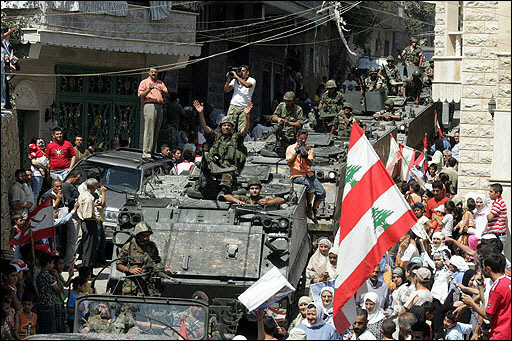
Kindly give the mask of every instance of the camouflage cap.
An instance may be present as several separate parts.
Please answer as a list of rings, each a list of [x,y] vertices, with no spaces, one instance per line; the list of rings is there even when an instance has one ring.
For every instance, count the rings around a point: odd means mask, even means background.
[[[373,74],[377,73],[377,70],[373,67],[369,69],[369,74]]]
[[[343,109],[348,108],[352,110],[353,110],[353,108],[351,104],[352,103],[347,102],[344,102],[342,108]]]
[[[234,125],[234,124],[232,120],[231,121],[231,117],[226,116],[225,115],[222,119],[220,124],[221,126],[226,123],[231,124],[233,127]]]
[[[411,43],[415,42],[413,43],[418,43],[418,42],[417,38],[413,37],[412,38],[411,36],[410,41]]]
[[[148,224],[147,226],[147,223],[142,221],[142,222],[137,223],[133,231],[133,235],[136,236],[140,233],[145,232],[149,232],[152,234],[153,234],[152,230]]]
[[[392,99],[388,99],[384,102],[385,105],[389,105],[392,109],[394,106],[394,101]]]
[[[421,75],[420,71],[419,70],[415,70],[412,74],[413,77],[420,77]]]
[[[391,55],[389,55],[386,59],[386,61],[394,61],[394,57]]]
[[[326,88],[328,89],[333,88],[337,88],[336,84],[334,80],[328,80],[326,83]]]
[[[293,91],[289,91],[284,94],[283,98],[285,101],[294,100],[295,98],[295,93]]]
[[[249,179],[247,184],[247,188],[249,188],[254,185],[256,185],[260,186],[261,189],[262,185],[261,182],[258,177],[253,177]]]

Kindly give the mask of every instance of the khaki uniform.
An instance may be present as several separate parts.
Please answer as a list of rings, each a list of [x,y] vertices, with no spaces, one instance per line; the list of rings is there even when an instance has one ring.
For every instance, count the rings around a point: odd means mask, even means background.
[[[184,322],[189,338],[193,339],[202,338],[204,335],[204,321],[203,321],[192,316],[190,309],[188,309],[175,315],[174,326],[181,326],[181,320],[183,317]],[[212,337],[212,339],[220,339],[220,335],[218,323],[216,316],[212,315],[209,319],[208,324],[208,332]]]
[[[409,66],[414,65],[419,66],[420,59],[423,54],[421,48],[417,46],[413,50],[412,46],[408,46],[403,52],[405,52],[404,56],[403,54],[403,60],[404,60],[407,66]]]
[[[399,73],[398,68],[393,65],[393,68],[391,68],[387,65],[384,65],[383,68],[383,73],[385,73],[391,82],[393,80],[397,82],[399,81],[398,79]]]
[[[372,80],[370,76],[366,78],[365,78],[364,82],[366,90],[367,91],[375,91],[377,90],[377,86],[378,84],[382,84],[382,80],[381,79],[377,77],[373,80]]]
[[[418,78],[414,79],[413,77],[409,77],[405,80],[404,85],[406,92],[406,97],[411,97],[415,99],[421,94],[422,88],[422,82],[420,78]]]
[[[281,102],[275,110],[274,115],[292,122],[300,122],[303,126],[304,120],[303,111],[301,107],[295,104],[292,110],[288,110],[285,103]],[[286,144],[291,144],[295,142],[296,138],[296,134],[299,128],[291,126],[285,126],[282,131]]]
[[[155,243],[151,241],[149,241],[145,248],[140,247],[134,238],[131,242],[123,246],[120,251],[118,256],[121,258],[115,263],[124,265],[133,268],[137,267],[144,268],[152,267],[161,261],[157,247]],[[146,290],[150,297],[151,296],[156,296],[159,294],[149,281],[146,274],[141,276],[125,278],[122,289],[123,295],[144,296]]]
[[[261,196],[261,195],[254,199],[252,197],[245,195],[234,195],[235,198],[242,201],[247,204],[253,205],[257,205],[260,199],[271,200],[275,199],[275,197],[271,196],[264,196],[266,197]]]
[[[103,319],[99,314],[89,318],[87,323],[83,326],[89,328],[89,332],[104,333],[111,333],[113,329],[113,327],[111,324],[112,320],[110,319]]]
[[[362,129],[363,125],[363,124],[360,120],[356,120],[352,115],[349,120],[346,117],[344,113],[342,112],[337,115],[333,121],[332,124],[335,128],[334,134],[340,137],[350,137],[353,122],[356,121],[361,127]]]
[[[340,91],[336,91],[333,97],[329,96],[329,92],[327,91],[321,96],[322,109],[325,113],[326,115],[333,116],[337,115],[342,109],[343,104],[344,100],[344,97]]]
[[[430,66],[426,66],[424,72],[425,76],[427,74],[432,74],[432,76],[427,76],[429,80],[429,84],[432,84],[433,78],[434,68],[429,65]]]

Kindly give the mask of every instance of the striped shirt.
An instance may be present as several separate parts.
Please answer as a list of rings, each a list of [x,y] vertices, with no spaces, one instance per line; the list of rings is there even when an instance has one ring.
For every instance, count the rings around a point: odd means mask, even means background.
[[[505,202],[501,196],[496,199],[493,203],[490,213],[494,214],[494,218],[488,222],[488,231],[491,232],[506,233],[507,213],[507,208]]]

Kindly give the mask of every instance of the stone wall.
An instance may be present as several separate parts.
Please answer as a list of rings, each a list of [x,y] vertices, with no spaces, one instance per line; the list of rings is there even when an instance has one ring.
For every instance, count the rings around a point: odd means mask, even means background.
[[[1,115],[1,248],[4,249],[8,248],[9,235],[11,227],[11,215],[9,203],[9,198],[8,194],[9,190],[15,182],[15,170],[19,168],[20,160],[20,153],[18,139],[18,133],[17,114],[15,110],[2,110]]]

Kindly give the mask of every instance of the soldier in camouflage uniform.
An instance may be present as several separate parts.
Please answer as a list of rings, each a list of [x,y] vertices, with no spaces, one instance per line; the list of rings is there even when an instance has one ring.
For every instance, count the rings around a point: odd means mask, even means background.
[[[431,58],[429,61],[429,65],[425,67],[424,72],[424,76],[428,77],[427,78],[427,81],[425,85],[431,86],[430,85],[432,84],[434,73],[434,61],[431,56]]]
[[[139,222],[135,227],[132,234],[134,238],[128,243],[123,246],[119,252],[118,256],[119,258],[116,263],[117,270],[123,272],[128,276],[134,277],[126,277],[123,284],[122,291],[123,295],[142,296],[159,296],[158,292],[151,282],[149,276],[155,268],[159,268],[161,260],[156,244],[149,240],[152,233],[151,228],[144,222]],[[165,272],[171,274],[173,273],[171,269],[164,269]]]
[[[320,101],[318,105],[319,115],[319,119],[322,121],[330,121],[342,110],[342,106],[344,101],[344,97],[342,93],[337,90],[337,86],[335,80],[329,80],[326,84],[327,89],[321,97]],[[312,118],[314,121],[314,118],[310,117],[310,122]]]
[[[402,53],[397,57],[405,62],[406,66],[410,66],[415,65],[421,67],[423,64],[424,55],[423,54],[423,50],[418,46],[418,42],[416,38],[412,37],[410,40],[411,44],[406,48],[402,52]]]
[[[89,317],[87,322],[82,330],[82,333],[92,332],[99,333],[109,333],[113,332],[114,328],[113,323],[113,318],[111,309],[108,304],[109,303],[99,302],[97,305],[98,314]]]
[[[392,120],[400,120],[401,116],[398,112],[394,111],[394,103],[392,99],[387,99],[384,104],[385,108],[382,110],[374,114],[373,117],[380,119],[382,119],[387,121]]]
[[[204,329],[204,310],[199,306],[193,305],[188,309],[175,315],[174,324],[176,326],[181,326],[181,319],[183,319],[188,335],[190,339],[196,339],[203,338],[205,332]],[[221,339],[219,329],[218,321],[215,315],[211,315],[208,320],[208,339],[212,339],[217,340]],[[197,291],[192,295],[192,299],[199,300],[207,304],[209,299],[207,295],[202,291]]]
[[[421,78],[421,73],[417,70],[416,69],[413,73],[412,77],[409,77],[405,80],[404,85],[402,89],[403,93],[403,96],[413,100],[415,104],[419,104],[419,99],[422,89],[423,86]]]
[[[272,117],[272,121],[284,125],[281,132],[282,136],[281,144],[286,146],[295,143],[296,139],[296,134],[299,129],[301,129],[304,122],[303,116],[303,112],[302,108],[294,103],[295,95],[293,91],[287,91],[283,97],[284,102],[281,102],[277,107]]]
[[[253,107],[253,103],[249,102],[248,106],[244,109],[245,119],[245,123],[244,127],[239,133],[233,132],[234,124],[229,117],[224,117],[221,122],[220,127],[220,132],[214,130],[207,126],[204,116],[204,105],[196,100],[192,103],[199,114],[200,123],[205,133],[207,141],[211,147],[209,151],[204,157],[207,167],[203,167],[202,177],[213,178],[215,182],[225,194],[231,193],[233,186],[236,182],[236,176],[240,174],[244,166],[247,155],[247,151],[243,143],[246,135],[249,129],[250,119],[250,112]],[[209,182],[204,182],[209,186]]]
[[[400,85],[395,85],[396,83],[401,82],[401,77],[397,67],[394,64],[394,57],[390,55],[386,59],[387,65],[385,65],[380,69],[378,73],[378,77],[384,82],[384,86],[387,87],[390,94],[395,94],[399,93],[400,89]]]
[[[343,111],[338,114],[333,121],[330,133],[336,135],[340,137],[350,137],[352,126],[355,119],[352,114],[352,109],[353,109],[351,104],[346,101],[343,105]],[[366,126],[361,120],[356,120],[361,127],[364,133],[365,132]]]
[[[249,196],[245,195],[233,195],[229,194],[225,196],[226,201],[232,202],[241,205],[247,205],[245,204],[254,205],[279,205],[285,202],[285,198],[279,197],[267,196],[263,197],[260,195],[262,187],[261,181],[257,178],[251,178],[248,182],[247,187],[248,193],[249,191]]]
[[[382,86],[382,80],[378,77],[377,70],[373,67],[369,69],[369,76],[364,79],[364,85],[365,89],[361,89],[361,92],[364,93],[364,91],[374,91],[379,90]]]

